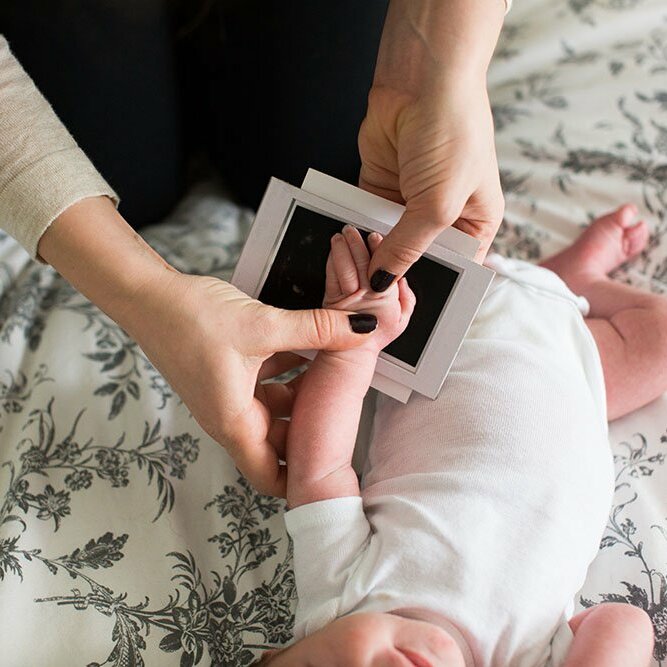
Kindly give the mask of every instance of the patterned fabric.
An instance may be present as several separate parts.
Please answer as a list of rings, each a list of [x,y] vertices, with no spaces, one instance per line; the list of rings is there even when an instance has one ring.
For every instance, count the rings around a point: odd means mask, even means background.
[[[646,252],[617,271],[616,278],[646,290],[667,293],[667,6],[663,0],[526,0],[515,3],[504,29],[489,76],[502,181],[506,195],[506,221],[497,238],[496,251],[536,262],[568,244],[592,218],[625,202],[635,203],[653,231]],[[667,665],[667,466],[667,395],[649,406],[611,424],[610,440],[616,465],[616,495],[599,555],[592,566],[578,602],[578,610],[603,601],[631,602],[649,612],[656,632],[655,665]]]
[[[258,650],[290,640],[295,597],[290,545],[284,529],[282,501],[256,494],[239,474],[223,450],[200,429],[182,403],[125,333],[49,268],[32,262],[12,238],[3,235],[0,241],[0,528],[0,641],[3,665],[222,665],[230,667],[249,664]],[[216,195],[200,192],[187,199],[167,223],[146,232],[154,247],[180,270],[228,278],[253,217]]]
[[[3,665],[190,665],[243,666],[265,647],[289,642],[295,599],[290,546],[285,532],[280,501],[256,494],[240,477],[226,454],[199,428],[181,402],[125,333],[47,267],[33,263],[12,238],[0,237],[0,642]],[[507,211],[495,250],[534,261],[566,245],[594,215],[628,200],[637,203],[653,231],[648,251],[618,272],[618,279],[661,293],[667,285],[667,145],[667,8],[662,0],[525,0],[516,3],[508,18],[489,77]],[[617,468],[617,491],[606,534],[578,602],[580,608],[604,600],[627,600],[648,610],[656,627],[655,665],[667,664],[667,398],[612,424],[611,441]],[[200,191],[190,196],[166,223],[144,231],[148,241],[180,270],[228,278],[252,218],[212,191]]]

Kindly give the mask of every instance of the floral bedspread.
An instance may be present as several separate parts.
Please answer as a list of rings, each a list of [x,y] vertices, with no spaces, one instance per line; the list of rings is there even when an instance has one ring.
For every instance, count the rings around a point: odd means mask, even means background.
[[[506,220],[496,241],[498,251],[535,262],[569,243],[592,218],[625,202],[634,202],[653,231],[646,252],[617,271],[616,278],[646,290],[667,294],[667,4],[662,0],[515,0],[496,52],[489,79],[502,181],[506,197]],[[577,601],[579,609],[605,600],[630,602],[649,612],[656,632],[655,665],[667,665],[667,441],[667,395],[651,405],[611,424],[610,440],[616,465],[616,495],[600,550]]]
[[[296,593],[281,501],[256,494],[238,474],[228,457],[196,424],[184,405],[124,332],[48,267],[33,263],[11,237],[0,236],[0,662],[4,665],[208,665],[236,667],[249,664],[264,648],[289,642]],[[667,7],[662,0],[514,0],[489,77],[507,212],[496,246],[500,252],[535,261],[567,244],[593,216],[626,201],[636,202],[653,231],[647,252],[617,272],[618,279],[659,293],[667,290],[667,131]],[[626,600],[649,611],[656,629],[655,665],[667,665],[667,398],[612,424],[610,438],[617,468],[617,492],[600,552],[577,602],[580,608],[603,600]],[[229,277],[253,215],[230,204],[216,192],[204,189],[190,195],[167,221],[144,232],[147,239],[165,258],[184,271]]]
[[[30,665],[247,665],[261,649],[290,640],[295,592],[289,545],[282,518],[283,501],[256,494],[236,470],[224,451],[200,429],[184,406],[126,333],[49,268],[32,262],[10,237],[0,240],[0,550],[0,662],[8,667]],[[169,221],[146,233],[153,246],[183,271],[228,277],[253,217],[215,194],[199,192],[186,199]]]

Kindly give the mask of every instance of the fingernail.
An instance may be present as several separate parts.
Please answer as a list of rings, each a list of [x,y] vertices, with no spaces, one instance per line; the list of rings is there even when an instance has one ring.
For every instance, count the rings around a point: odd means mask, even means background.
[[[395,274],[390,273],[382,269],[377,269],[370,279],[370,285],[374,292],[382,292],[389,288],[395,278]]]
[[[377,319],[375,315],[361,313],[359,314],[350,315],[349,318],[350,324],[353,332],[360,334],[367,334],[373,332],[377,327]]]

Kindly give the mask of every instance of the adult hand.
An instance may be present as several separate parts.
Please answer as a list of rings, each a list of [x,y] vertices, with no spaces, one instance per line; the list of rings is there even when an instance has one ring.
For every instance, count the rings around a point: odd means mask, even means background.
[[[225,447],[242,474],[262,493],[285,496],[286,490],[286,467],[279,465],[279,458],[285,459],[284,448],[289,423],[282,418],[290,415],[293,393],[291,386],[282,384],[259,385],[258,380],[272,377],[305,362],[294,354],[273,355],[278,352],[300,349],[347,349],[363,342],[367,336],[352,330],[370,333],[376,326],[375,317],[331,310],[286,311],[265,305],[247,296],[228,283],[212,277],[194,276],[172,272],[169,278],[145,287],[140,299],[145,316],[131,334],[190,410],[201,427],[214,439]]]
[[[481,241],[476,260],[483,260],[501,222],[504,208],[494,144],[493,122],[486,89],[486,72],[503,20],[505,3],[499,0],[391,0],[385,24],[366,116],[359,132],[359,146],[362,164],[359,182],[362,188],[406,205],[406,211],[372,258],[369,268],[372,289],[383,291],[413,264],[444,229],[452,224]]]
[[[371,90],[367,115],[360,129],[359,146],[362,163],[359,183],[362,188],[406,205],[404,214],[373,256],[369,269],[373,287],[377,292],[389,286],[396,276],[402,276],[446,227],[453,225],[482,242],[476,258],[479,262],[484,258],[502,220],[504,208],[494,144],[493,122],[485,87],[466,89],[462,88],[452,95],[433,93],[416,99],[389,88],[379,88]]]
[[[217,278],[181,274],[164,261],[123,219],[105,196],[80,200],[65,210],[42,235],[38,248],[41,257],[57,269],[66,279],[117,322],[140,346],[184,402],[204,430],[227,449],[239,469],[260,492],[284,496],[286,489],[285,471],[280,465],[288,422],[276,419],[290,414],[291,389],[277,385],[258,385],[258,379],[272,377],[303,361],[294,354],[273,355],[277,352],[299,349],[346,349],[365,342],[367,334],[353,332],[372,332],[377,322],[372,316],[328,310],[286,311],[263,305]]]

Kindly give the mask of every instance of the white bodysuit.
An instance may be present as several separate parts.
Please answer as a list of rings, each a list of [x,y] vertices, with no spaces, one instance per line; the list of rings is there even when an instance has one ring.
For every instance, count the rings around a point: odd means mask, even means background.
[[[572,294],[556,274],[532,265],[495,256],[488,262],[498,273],[436,401],[415,395],[403,406],[384,396],[379,399],[367,464],[362,481],[362,498],[346,497],[304,505],[286,513],[286,526],[293,540],[298,596],[295,636],[300,639],[345,614],[418,606],[445,615],[470,667],[555,667],[562,664],[572,638],[567,622],[573,611],[573,602],[597,550],[607,519],[613,491],[613,466],[607,438],[605,389],[597,347],[582,318],[588,303]]]

